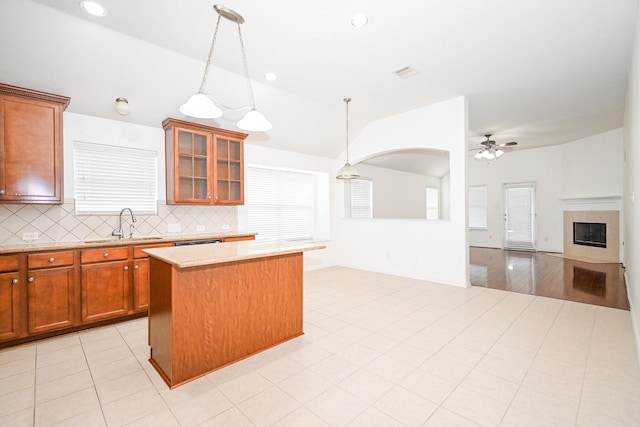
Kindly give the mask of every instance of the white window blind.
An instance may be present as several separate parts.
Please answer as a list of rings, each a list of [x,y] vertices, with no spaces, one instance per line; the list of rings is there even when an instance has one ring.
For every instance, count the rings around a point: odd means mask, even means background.
[[[519,249],[535,249],[534,221],[535,215],[534,208],[535,186],[532,182],[522,184],[504,184],[506,228],[506,248]]]
[[[247,168],[246,178],[247,184],[247,196],[246,200],[248,229],[258,233],[256,240],[297,240],[312,239],[314,234],[315,190],[316,175],[312,173],[297,172],[251,166]]]
[[[435,220],[439,219],[439,192],[438,188],[432,187],[426,187],[426,219]]]
[[[372,186],[373,182],[371,180],[355,179],[350,179],[351,205],[351,218],[358,219],[372,219]]]
[[[153,151],[83,142],[74,142],[74,193],[76,214],[101,214],[118,213],[125,207],[129,207],[136,213],[155,214],[157,210],[157,152]]]
[[[487,228],[487,195],[486,186],[473,186],[469,188],[469,228]]]

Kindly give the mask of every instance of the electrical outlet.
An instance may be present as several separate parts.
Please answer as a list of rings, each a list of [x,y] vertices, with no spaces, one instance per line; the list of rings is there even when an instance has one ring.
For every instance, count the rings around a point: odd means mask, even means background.
[[[26,241],[30,241],[37,240],[39,237],[39,233],[37,232],[25,232],[23,233],[22,234],[22,240]]]
[[[168,232],[180,232],[181,230],[181,225],[178,223],[171,223],[169,224],[168,225]]]
[[[205,231],[205,226],[203,225],[199,225],[196,227],[196,231],[200,232]]]
[[[222,228],[224,232],[225,231],[230,231],[230,226],[227,224],[223,224]]]

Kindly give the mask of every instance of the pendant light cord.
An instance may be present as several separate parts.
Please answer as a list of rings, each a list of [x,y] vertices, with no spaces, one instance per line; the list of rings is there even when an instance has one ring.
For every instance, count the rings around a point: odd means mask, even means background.
[[[201,85],[198,93],[204,93],[204,87],[206,82],[208,71],[213,53],[219,27],[221,16],[219,13],[212,39],[211,45],[206,64],[202,79]]]
[[[351,98],[344,98],[343,101],[345,102],[346,106],[346,161],[348,165],[349,163],[349,103],[351,100]]]
[[[239,37],[242,57],[243,63],[244,73],[246,78],[248,91],[249,93],[251,110],[256,110],[254,97],[250,78],[248,68],[245,50],[240,24],[240,22],[237,22]]]

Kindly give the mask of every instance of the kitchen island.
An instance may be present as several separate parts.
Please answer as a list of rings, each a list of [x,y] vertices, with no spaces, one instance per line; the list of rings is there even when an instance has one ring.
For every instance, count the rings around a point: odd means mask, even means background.
[[[225,366],[303,334],[303,252],[325,248],[318,244],[293,244],[289,242],[245,242],[159,248],[144,250],[150,257],[149,336],[151,351],[150,361],[171,389]]]

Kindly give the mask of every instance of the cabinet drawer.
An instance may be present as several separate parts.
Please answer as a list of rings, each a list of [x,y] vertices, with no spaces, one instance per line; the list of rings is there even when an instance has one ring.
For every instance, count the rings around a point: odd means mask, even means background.
[[[89,249],[81,251],[81,263],[91,263],[111,261],[118,260],[124,260],[128,258],[128,247],[118,247],[116,248],[111,248]]]
[[[73,265],[74,259],[74,251],[61,251],[59,252],[53,252],[30,254],[28,256],[28,268],[32,269]]]
[[[17,271],[19,264],[19,255],[7,255],[5,256],[0,256],[0,272],[13,271]]]
[[[133,249],[133,254],[134,258],[145,258],[149,256],[146,253],[142,252],[145,249],[164,247],[168,247],[173,246],[173,243],[162,243],[158,244],[154,244],[144,245],[134,246]]]

